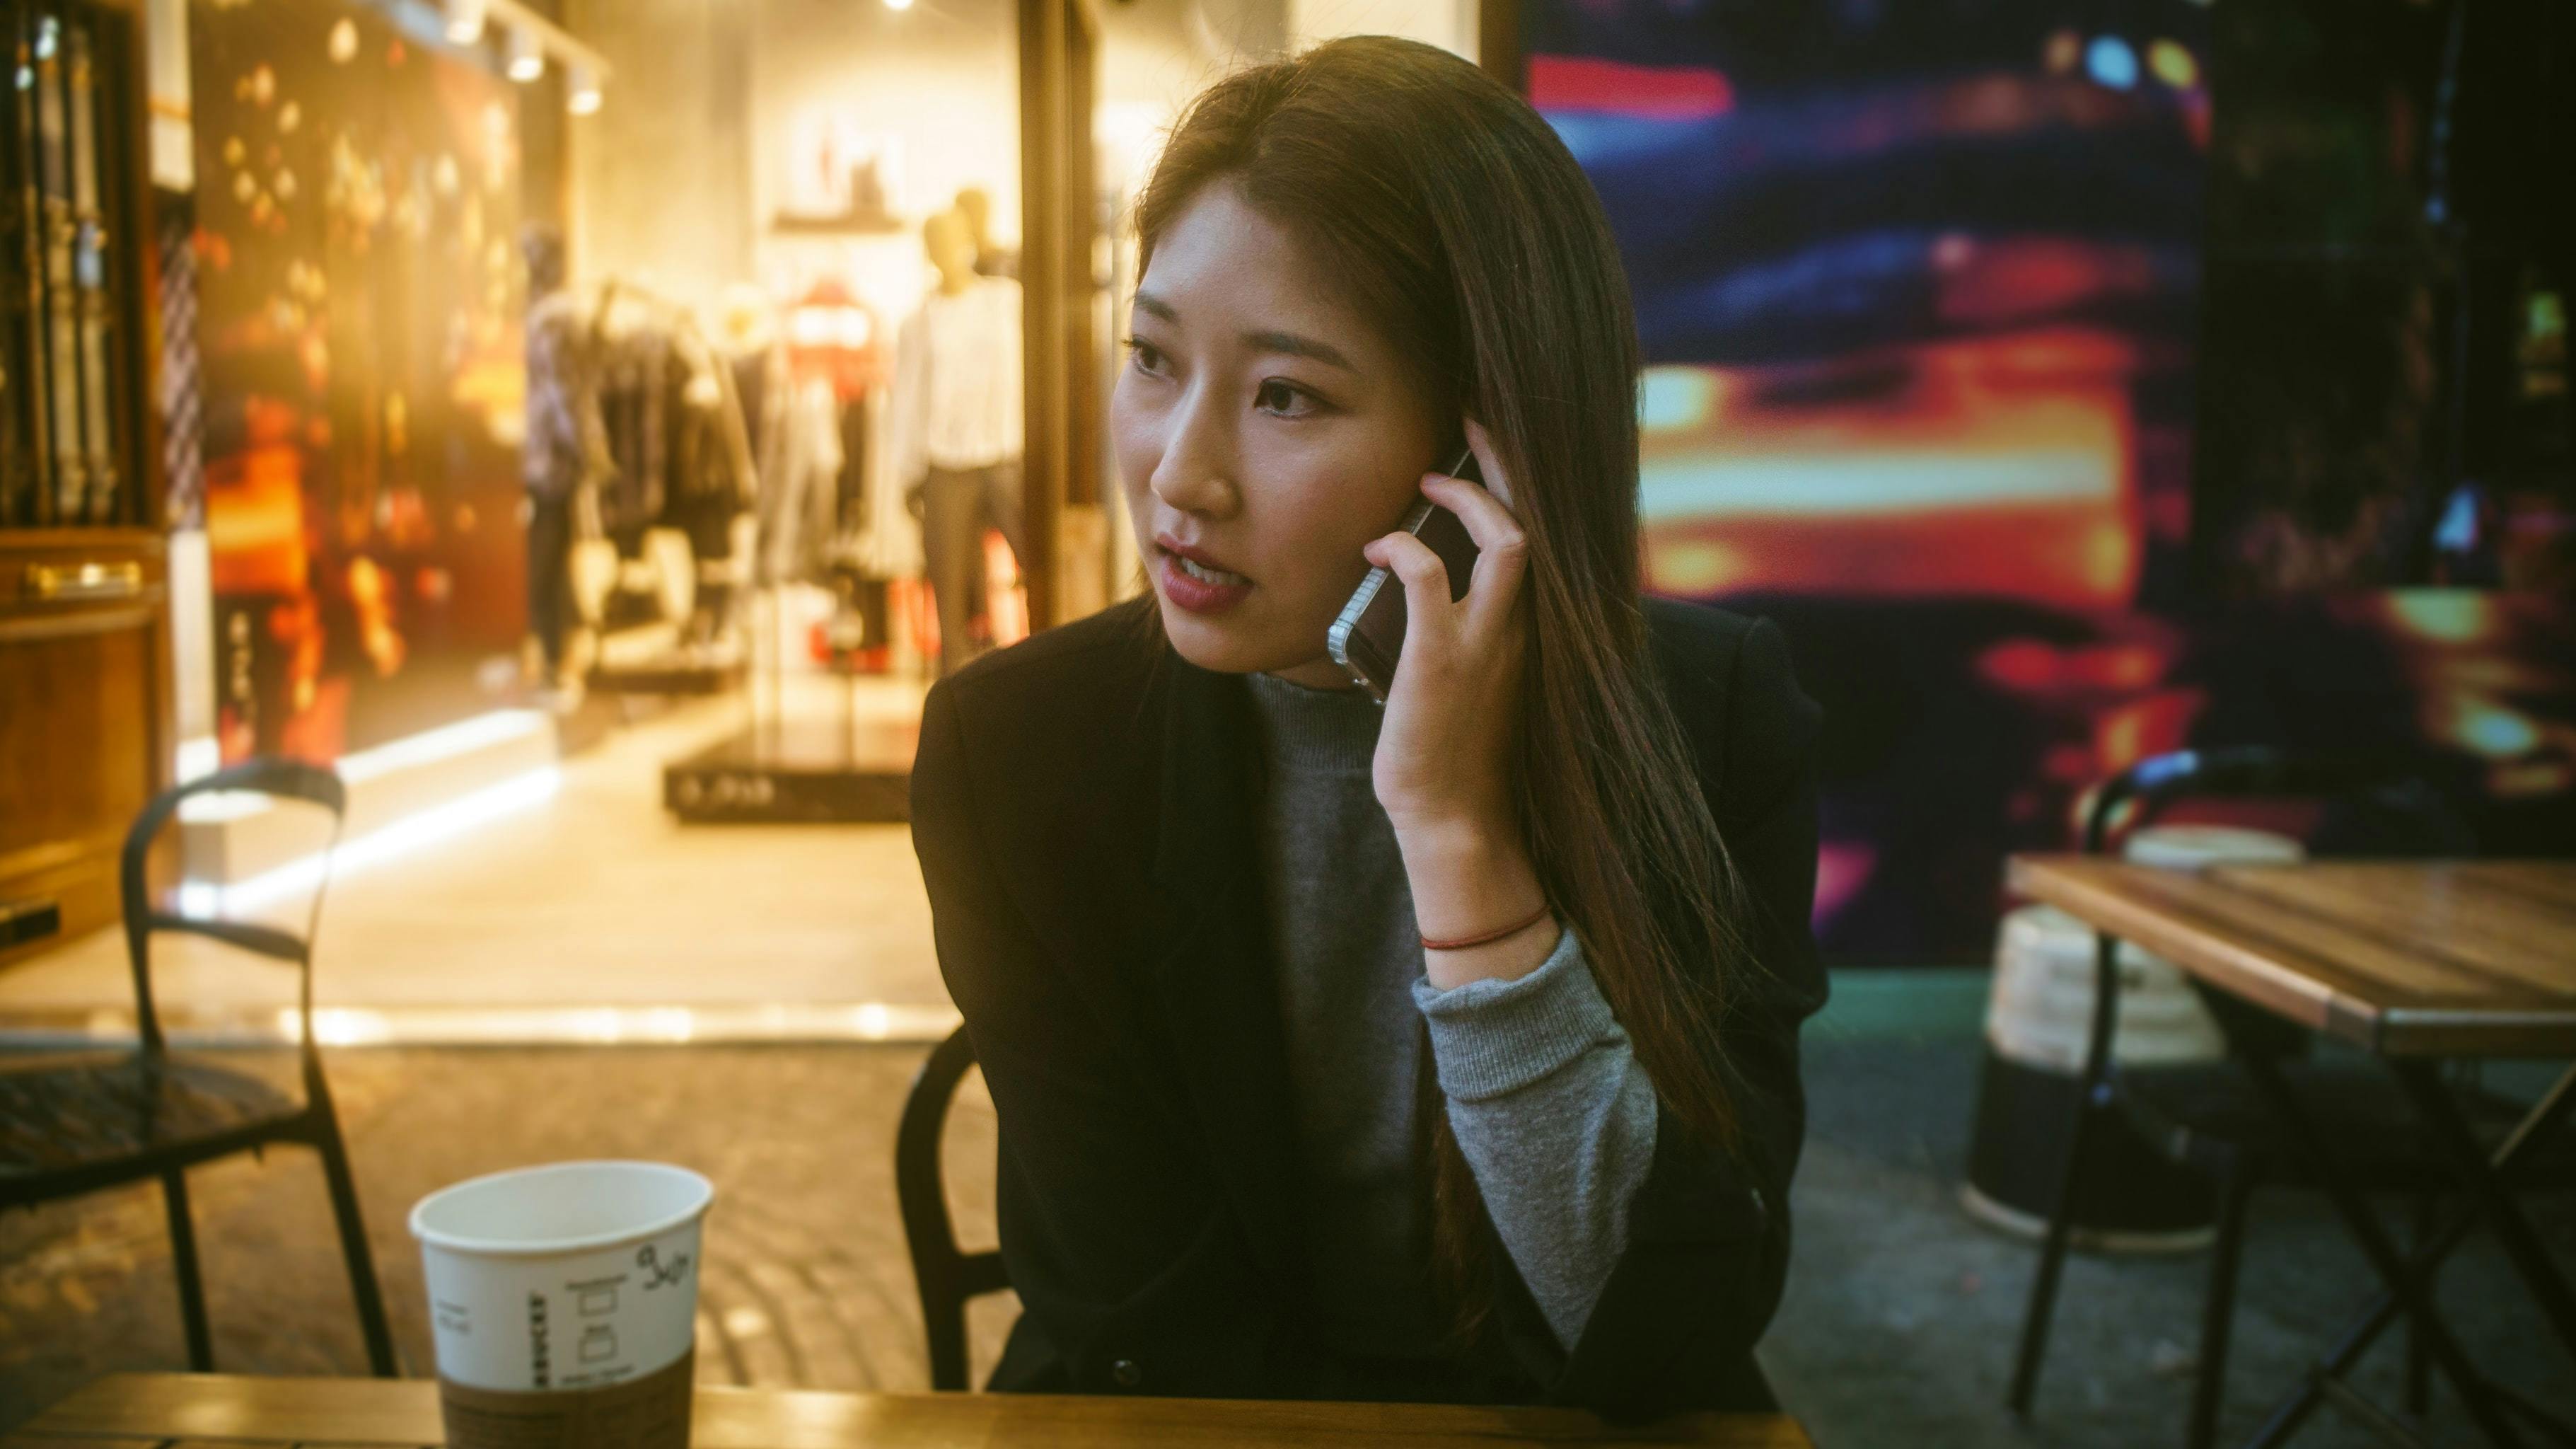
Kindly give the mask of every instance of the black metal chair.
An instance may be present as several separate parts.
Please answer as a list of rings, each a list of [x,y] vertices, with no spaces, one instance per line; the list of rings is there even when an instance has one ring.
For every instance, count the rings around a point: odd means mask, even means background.
[[[2305,1109],[2301,1115],[2329,1140],[2329,1153],[2362,1190],[2413,1194],[2419,1242],[2432,1231],[2434,1205],[2455,1188],[2446,1160],[2397,1084],[2377,1062],[2309,1058],[2310,1035],[2220,992],[2194,986],[2219,1021],[2232,1053],[2225,1062],[2123,1068],[2113,1058],[2119,1000],[2118,941],[2097,932],[2094,1002],[2079,1104],[2067,1138],[2008,1396],[2014,1414],[2028,1415],[2044,1351],[2090,1130],[2103,1113],[2119,1112],[2168,1158],[2202,1170],[2216,1185],[2218,1212],[2186,1444],[2201,1449],[2214,1442],[2247,1206],[2258,1185],[2319,1187],[2303,1144],[2291,1143],[2253,1070],[2275,1073]],[[2089,804],[2083,850],[2096,855],[2179,799],[2271,796],[2341,801],[2344,841],[2315,841],[2319,854],[2474,854],[2474,840],[2441,791],[2420,779],[2390,775],[2385,760],[2298,759],[2251,747],[2162,756],[2142,762],[2100,786]],[[2476,1123],[2499,1136],[2523,1116],[2520,1106],[2472,1091],[2466,1103]],[[2430,1385],[2422,1344],[2409,1343],[2408,1408],[2421,1414]],[[2561,1162],[2521,1178],[2520,1185],[2567,1176]],[[2296,1424],[2294,1420],[2266,1428],[2265,1443]]]
[[[188,1167],[281,1142],[310,1146],[321,1156],[371,1367],[379,1377],[397,1375],[395,1351],[366,1239],[349,1163],[315,1041],[312,1017],[312,946],[331,854],[326,846],[303,939],[265,924],[177,916],[155,908],[145,871],[155,839],[189,797],[215,792],[250,792],[311,803],[330,813],[330,847],[337,844],[345,812],[343,783],[331,772],[293,761],[255,760],[164,792],[149,802],[126,836],[120,860],[123,920],[136,994],[140,1046],[128,1056],[0,1075],[0,1211],[158,1177],[163,1187],[191,1368],[210,1372],[213,1354],[185,1179]],[[168,933],[196,934],[297,969],[302,1101],[268,1081],[200,1055],[171,1052],[154,1009],[149,952],[153,936]]]
[[[957,1243],[947,1205],[942,1164],[942,1132],[957,1088],[975,1061],[972,1045],[962,1025],[932,1052],[909,1091],[901,1119],[896,1150],[896,1185],[900,1210],[922,1304],[933,1389],[955,1391],[969,1388],[965,1310],[971,1298],[1009,1289],[1007,1272],[999,1251],[964,1252]]]

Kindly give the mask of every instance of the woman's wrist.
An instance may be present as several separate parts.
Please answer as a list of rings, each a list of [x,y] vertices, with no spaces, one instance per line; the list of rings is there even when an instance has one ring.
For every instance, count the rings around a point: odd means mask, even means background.
[[[1539,914],[1548,903],[1530,855],[1516,828],[1462,821],[1397,827],[1397,840],[1404,859],[1420,935],[1427,941],[1474,938],[1525,920],[1529,924],[1500,938],[1456,949],[1425,949],[1426,973],[1434,987],[1446,990],[1476,979],[1517,979],[1544,963],[1557,944],[1560,929],[1552,913]]]
[[[1394,834],[1415,894],[1416,916],[1425,937],[1439,938],[1471,934],[1524,914],[1540,902],[1539,883],[1518,826],[1497,819],[1453,816],[1434,819],[1391,819]]]

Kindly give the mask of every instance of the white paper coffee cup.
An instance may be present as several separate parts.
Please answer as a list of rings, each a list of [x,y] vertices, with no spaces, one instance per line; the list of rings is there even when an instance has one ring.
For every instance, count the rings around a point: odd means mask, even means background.
[[[414,1206],[409,1226],[422,1245],[439,1376],[450,1383],[488,1391],[543,1392],[604,1388],[643,1379],[682,1360],[693,1347],[702,1222],[714,1196],[708,1179],[683,1167],[635,1161],[578,1161],[508,1171],[470,1180],[431,1194]]]

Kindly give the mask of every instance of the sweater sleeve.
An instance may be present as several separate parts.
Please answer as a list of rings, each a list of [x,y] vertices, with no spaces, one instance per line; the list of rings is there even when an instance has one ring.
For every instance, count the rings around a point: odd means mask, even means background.
[[[1567,930],[1542,966],[1514,981],[1477,980],[1443,992],[1421,977],[1412,984],[1416,1004],[1425,1016],[1452,1132],[1476,1179],[1494,1227],[1562,1347],[1575,1345],[1626,1244],[1628,1207],[1653,1162],[1658,1114],[1652,1085],[1600,991],[1573,931]]]

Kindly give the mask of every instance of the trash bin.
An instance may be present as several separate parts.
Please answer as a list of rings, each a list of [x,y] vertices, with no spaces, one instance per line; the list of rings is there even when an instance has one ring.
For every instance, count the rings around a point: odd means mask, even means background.
[[[2094,930],[2054,907],[2033,904],[2007,914],[1999,936],[1968,1171],[1959,1196],[1970,1216],[2013,1234],[2035,1239],[2043,1235],[2077,1100],[2094,1004]],[[2072,1241],[2092,1251],[2188,1251],[2210,1242],[2215,1210],[2207,1180],[2161,1156],[2117,1113],[2095,1121],[2085,1179],[2076,1185]],[[2225,1054],[2219,1029],[2178,968],[2123,941],[2119,957],[2121,995],[2113,1056],[2123,1066],[2147,1066],[2216,1060]],[[2297,861],[2304,854],[2298,840],[2273,833],[2223,826],[2175,825],[2141,829],[2128,842],[2125,857],[2132,862],[2186,870],[2208,865]]]

